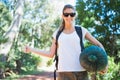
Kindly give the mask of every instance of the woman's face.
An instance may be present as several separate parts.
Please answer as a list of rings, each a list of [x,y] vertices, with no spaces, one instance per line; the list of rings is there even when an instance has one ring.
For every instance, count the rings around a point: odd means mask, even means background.
[[[75,16],[76,14],[74,10],[70,8],[66,8],[63,13],[62,18],[64,19],[65,23],[73,23],[74,19],[75,21]]]

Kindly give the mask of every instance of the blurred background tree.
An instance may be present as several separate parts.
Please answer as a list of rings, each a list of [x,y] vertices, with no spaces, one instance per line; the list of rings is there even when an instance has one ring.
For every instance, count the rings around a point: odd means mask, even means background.
[[[52,38],[51,36],[53,32],[57,28],[58,28],[61,22],[60,17],[57,16],[60,16],[60,10],[64,4],[64,2],[71,1],[69,0],[65,0],[67,1],[61,0],[61,2],[57,1],[54,1],[51,5],[51,0],[0,0],[0,12],[3,14],[0,14],[0,37],[0,53],[2,56],[0,57],[2,61],[1,60],[0,67],[1,65],[0,69],[3,69],[0,71],[1,75],[0,78],[3,78],[11,75],[11,78],[13,75],[11,74],[18,74],[25,71],[31,71],[37,69],[37,67],[41,64],[42,60],[40,56],[38,56],[31,54],[27,54],[23,53],[23,49],[22,48],[26,46],[24,45],[30,45],[31,47],[35,47],[48,50],[49,46],[50,48]],[[52,62],[51,58],[46,64],[51,65],[51,60]],[[2,59],[4,56],[4,60]],[[4,63],[4,67],[3,65]]]
[[[78,0],[76,6],[76,8],[78,12],[78,16],[77,23],[82,25],[83,26],[87,28],[91,31],[93,35],[101,41],[105,47],[107,51],[110,56],[114,56],[115,57],[115,61],[116,63],[119,62],[120,58],[119,56],[120,44],[120,18],[119,20],[120,16],[120,10],[119,5],[120,7],[120,1],[118,0],[114,1],[110,0]]]
[[[110,0],[77,0],[76,7],[78,14],[77,22],[76,23],[81,25],[87,28],[88,28],[88,29],[92,34],[95,37],[104,45],[106,51],[109,56],[114,57],[113,61],[117,64],[119,65],[120,59],[120,6],[119,8],[120,4],[120,0],[114,0],[116,1]],[[119,71],[120,67],[118,66],[116,67],[119,67],[117,72],[112,75],[113,76],[114,74],[114,78],[110,79],[111,78],[107,79],[106,80],[119,80],[120,78],[120,73]],[[101,80],[105,80],[106,79],[99,79]],[[112,66],[110,65],[109,65],[110,67]],[[116,73],[116,77],[115,75]],[[119,79],[118,77],[119,75]],[[111,65],[111,62],[110,63]]]

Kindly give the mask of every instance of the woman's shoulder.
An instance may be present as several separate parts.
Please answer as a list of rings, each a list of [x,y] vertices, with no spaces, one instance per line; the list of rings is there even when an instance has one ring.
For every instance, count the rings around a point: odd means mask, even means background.
[[[81,29],[84,36],[88,31],[87,28],[84,27],[80,25],[76,25],[76,27],[81,27]]]

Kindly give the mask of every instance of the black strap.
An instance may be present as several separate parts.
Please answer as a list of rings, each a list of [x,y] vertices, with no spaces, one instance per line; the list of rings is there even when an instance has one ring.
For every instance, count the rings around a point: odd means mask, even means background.
[[[54,80],[56,80],[56,71],[58,68],[58,58],[57,51],[58,43],[58,39],[60,35],[63,30],[64,29],[58,31],[56,36],[56,40],[55,45],[56,43],[55,55],[54,61],[56,61],[55,65],[56,69],[55,71],[54,69]]]
[[[56,80],[56,75],[57,77],[56,73],[56,70],[54,70],[54,80]]]
[[[83,51],[84,47],[83,41],[83,37],[82,30],[80,26],[75,26],[76,31],[80,39],[80,41],[81,51]]]
[[[60,35],[63,30],[59,30],[57,33],[56,38],[56,43],[55,41],[56,46],[55,53],[55,57],[54,61],[56,61],[56,64],[55,65],[57,70],[58,64],[58,58],[57,51],[58,43],[58,39]]]

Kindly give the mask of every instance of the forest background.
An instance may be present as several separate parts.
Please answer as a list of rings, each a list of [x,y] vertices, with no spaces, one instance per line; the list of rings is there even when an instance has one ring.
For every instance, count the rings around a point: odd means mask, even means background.
[[[49,50],[51,44],[53,31],[54,32],[60,25],[62,20],[61,17],[62,9],[64,5],[65,4],[69,3],[75,6],[76,9],[78,14],[76,20],[76,24],[84,27],[88,29],[94,37],[95,37],[103,44],[108,55],[108,59],[109,63],[108,73],[104,75],[99,75],[97,76],[99,80],[120,80],[120,0],[68,0],[53,0],[55,1],[49,0],[0,0],[0,78],[11,78],[16,77],[16,76],[29,71],[34,71],[38,69],[38,67],[45,66],[51,66],[53,61],[53,59],[47,59],[37,55],[31,54],[24,54],[23,49],[26,44],[32,46],[30,47],[34,47],[45,50]],[[86,40],[85,45],[86,46],[91,45]],[[43,63],[45,59],[46,63]]]

